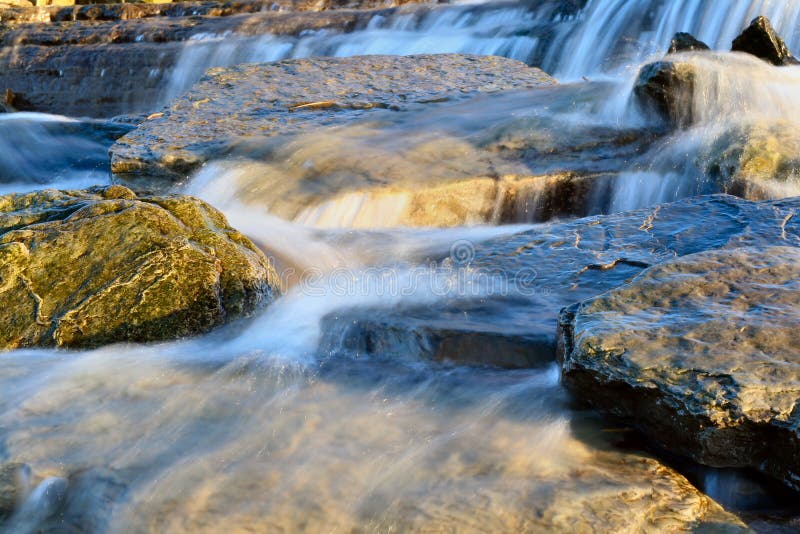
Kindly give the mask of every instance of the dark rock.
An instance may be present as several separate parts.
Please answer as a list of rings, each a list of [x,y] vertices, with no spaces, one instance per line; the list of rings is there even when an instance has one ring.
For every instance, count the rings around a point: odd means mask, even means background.
[[[794,65],[799,64],[798,60],[792,56],[785,43],[776,32],[768,18],[761,15],[752,21],[750,26],[732,42],[732,51],[744,52],[753,55],[777,66]]]
[[[227,321],[250,314],[277,294],[278,278],[265,256],[246,238],[228,226],[224,217],[213,208],[194,198],[182,196],[138,197],[126,187],[113,186],[82,191],[47,191],[0,196],[0,255],[2,259],[2,290],[0,294],[0,349],[30,346],[94,346],[121,341],[151,341],[176,338],[205,332]],[[70,277],[63,277],[63,268],[69,265]]]
[[[709,46],[688,33],[680,32],[675,34],[672,39],[669,47],[668,54],[683,52],[689,52],[709,50]]]
[[[33,109],[32,104],[25,98],[21,95],[16,93],[10,89],[6,89],[4,95],[4,100],[2,104],[3,110],[7,112],[28,111]]]
[[[633,91],[635,96],[644,108],[652,110],[671,124],[678,127],[685,127],[692,123],[693,117],[692,107],[696,72],[692,64],[675,60],[665,60],[645,65],[640,71]]]
[[[579,399],[631,422],[665,449],[717,467],[753,467],[800,491],[800,291],[800,240],[783,235],[775,241],[788,246],[747,247],[712,251],[682,257],[648,269],[630,283],[569,308],[561,316],[560,354],[563,381]]]

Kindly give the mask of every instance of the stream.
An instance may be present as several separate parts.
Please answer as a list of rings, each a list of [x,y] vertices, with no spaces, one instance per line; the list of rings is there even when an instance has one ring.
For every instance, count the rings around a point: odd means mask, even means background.
[[[245,532],[257,523],[263,531],[396,532],[417,529],[485,532],[537,530],[531,512],[551,518],[577,494],[601,496],[609,489],[608,467],[629,455],[658,456],[623,428],[575,406],[560,384],[556,362],[528,369],[503,369],[361,354],[329,339],[325,319],[346,310],[436,308],[458,298],[459,284],[441,283],[454,273],[440,260],[453,254],[454,242],[474,245],[548,227],[531,196],[514,220],[485,220],[450,229],[405,228],[391,210],[402,200],[348,195],[305,209],[291,221],[271,215],[254,183],[306,174],[310,160],[322,177],[350,170],[423,176],[491,163],[496,168],[512,164],[493,148],[499,140],[542,133],[541,152],[524,161],[532,173],[544,173],[568,167],[611,176],[608,188],[574,215],[618,213],[719,190],[707,177],[715,141],[741,125],[781,123],[794,130],[800,126],[800,66],[777,69],[750,57],[720,52],[720,61],[689,58],[698,68],[695,126],[672,134],[634,104],[630,94],[640,65],[662,55],[675,31],[688,31],[721,51],[758,14],[768,15],[791,49],[800,50],[800,2],[774,0],[590,0],[572,13],[553,13],[522,2],[468,2],[430,8],[428,14],[375,17],[365,29],[350,33],[236,38],[208,34],[188,41],[152,112],[190,87],[208,67],[321,55],[398,54],[453,52],[506,56],[539,65],[563,83],[554,88],[489,96],[403,113],[384,112],[371,120],[274,141],[241,145],[230,157],[208,163],[179,190],[202,198],[222,211],[233,225],[278,258],[286,293],[257,316],[195,339],[148,345],[115,345],[88,351],[16,350],[0,355],[0,460],[27,464],[43,482],[30,492],[9,523],[10,532],[62,532],[51,522],[54,509],[65,509],[68,532]],[[50,188],[75,189],[110,183],[108,147],[129,128],[123,122],[32,113],[0,114],[0,193]],[[770,528],[797,514],[785,495],[751,473],[688,466],[667,457],[694,485],[727,508]],[[633,135],[636,142],[607,149],[579,142],[600,133],[610,139]],[[800,186],[775,183],[776,196],[799,196]],[[555,33],[545,46],[533,30],[539,22]],[[374,269],[391,269],[393,282],[369,277]],[[441,155],[456,146],[464,149],[452,162]],[[625,514],[625,503],[617,501],[608,514]],[[477,299],[491,303],[492,293],[479,293]],[[436,139],[443,153],[429,148]]]

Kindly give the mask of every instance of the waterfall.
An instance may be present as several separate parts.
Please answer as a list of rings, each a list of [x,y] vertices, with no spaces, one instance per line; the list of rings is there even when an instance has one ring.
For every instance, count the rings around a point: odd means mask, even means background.
[[[672,36],[679,31],[689,32],[718,50],[728,50],[733,39],[758,15],[767,15],[791,49],[800,50],[800,2],[781,0],[590,0],[579,11],[571,11],[557,0],[547,0],[540,2],[486,2],[416,7],[376,12],[365,26],[349,33],[327,30],[302,32],[298,35],[273,35],[247,36],[198,34],[188,41],[163,92],[164,104],[189,88],[208,68],[247,62],[255,63],[314,56],[348,56],[370,54],[405,55],[427,53],[464,53],[505,56],[541,67],[563,81],[577,80],[584,76],[595,77],[614,72],[625,65],[637,65],[650,56],[665,52]]]
[[[590,0],[571,33],[565,37],[559,46],[554,46],[544,66],[563,79],[574,79],[617,67],[624,63],[637,65],[651,55],[665,52],[672,37],[676,32],[688,32],[717,50],[729,50],[732,41],[756,16],[763,15],[769,17],[777,31],[785,38],[791,50],[800,48],[800,2],[778,0]]]

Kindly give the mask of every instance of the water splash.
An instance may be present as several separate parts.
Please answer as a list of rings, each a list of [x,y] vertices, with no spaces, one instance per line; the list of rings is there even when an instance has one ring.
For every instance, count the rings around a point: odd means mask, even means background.
[[[677,131],[664,139],[620,175],[615,184],[611,209],[615,211],[633,209],[694,195],[724,191],[756,198],[782,198],[800,195],[800,178],[796,170],[800,155],[800,104],[796,96],[800,93],[800,67],[776,67],[746,54],[730,53],[675,54],[674,60],[690,64],[695,72],[693,99],[685,104],[694,122],[690,128]]]
[[[756,16],[763,15],[771,19],[775,28],[786,40],[790,48],[800,49],[800,3],[783,0],[590,0],[573,29],[558,39],[559,43],[550,50],[544,65],[561,79],[577,79],[585,75],[593,75],[643,63],[648,57],[664,54],[673,35],[678,32],[688,32],[717,50],[729,50],[733,40]]]

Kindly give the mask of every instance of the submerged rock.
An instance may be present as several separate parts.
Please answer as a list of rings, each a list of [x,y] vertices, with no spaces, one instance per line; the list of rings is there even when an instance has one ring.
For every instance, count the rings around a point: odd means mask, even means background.
[[[366,56],[346,58],[315,58],[213,69],[189,92],[175,101],[160,117],[148,121],[121,139],[111,149],[112,171],[119,180],[133,187],[165,187],[184,179],[204,162],[221,155],[235,142],[244,137],[286,135],[330,125],[343,124],[377,109],[399,110],[441,101],[461,99],[478,94],[551,85],[555,81],[540,70],[527,67],[524,63],[504,58],[449,54],[399,57],[395,56]]]
[[[695,68],[691,63],[674,59],[667,59],[648,64],[642,67],[634,86],[633,94],[644,107],[654,111],[672,125],[679,127],[685,127],[691,124],[693,120],[693,107],[694,89],[696,73]]]
[[[683,52],[688,52],[710,50],[709,46],[688,33],[682,32],[678,32],[673,37],[668,50],[668,54]]]
[[[18,463],[5,463],[0,466],[0,527],[4,526],[2,522],[12,515],[21,503],[29,490],[30,467],[24,464]]]
[[[739,124],[730,128],[715,139],[711,145],[700,154],[698,164],[708,177],[716,182],[723,192],[751,199],[768,199],[788,196],[800,186],[800,136],[794,123],[782,122],[754,122]]]
[[[647,269],[630,283],[572,307],[561,316],[562,378],[577,397],[613,414],[627,419],[665,449],[713,466],[753,467],[773,476],[795,489],[800,489],[800,326],[800,241],[784,236],[775,240],[793,246],[751,247],[697,253]]]
[[[752,21],[750,26],[743,31],[732,43],[732,51],[743,52],[753,55],[777,66],[796,65],[800,63],[791,53],[782,38],[777,34],[768,18],[761,15]]]
[[[185,196],[138,196],[122,185],[80,191],[52,191],[0,196],[0,250],[2,278],[0,289],[0,348],[32,346],[93,346],[120,341],[151,341],[177,338],[205,332],[231,319],[247,315],[273,298],[277,291],[277,276],[267,259],[248,239],[228,226],[224,216],[204,202]]]

